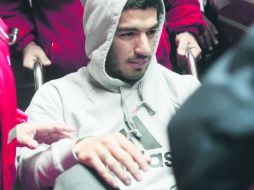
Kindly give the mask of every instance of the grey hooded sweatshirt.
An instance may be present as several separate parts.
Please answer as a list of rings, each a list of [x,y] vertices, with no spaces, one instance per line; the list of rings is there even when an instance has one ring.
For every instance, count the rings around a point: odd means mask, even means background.
[[[128,0],[87,0],[85,5],[84,28],[86,35],[86,52],[91,61],[87,67],[81,68],[78,72],[70,74],[60,79],[54,80],[42,86],[35,95],[27,111],[30,121],[51,122],[60,122],[76,128],[76,136],[79,137],[100,135],[120,131],[124,134],[146,154],[153,158],[149,171],[144,173],[142,182],[133,181],[132,185],[128,187],[121,184],[120,189],[134,189],[138,190],[143,189],[153,189],[167,190],[176,185],[172,171],[171,156],[167,134],[167,125],[171,118],[190,94],[199,86],[199,82],[192,76],[185,76],[179,75],[169,70],[158,64],[155,57],[155,53],[159,40],[165,15],[164,11],[159,17],[160,26],[156,34],[156,41],[152,58],[146,71],[144,76],[133,85],[109,76],[105,70],[105,60],[113,40],[123,8]],[[18,172],[19,178],[23,185],[24,189],[34,190],[52,186],[57,176],[78,162],[72,152],[73,143],[76,141],[72,139],[63,139],[50,145],[42,145],[35,150],[22,149],[20,155]]]

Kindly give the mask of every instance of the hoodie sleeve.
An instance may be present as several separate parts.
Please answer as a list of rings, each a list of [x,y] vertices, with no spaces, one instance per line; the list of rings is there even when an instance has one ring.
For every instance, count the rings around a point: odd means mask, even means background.
[[[194,34],[196,36],[200,35],[204,30],[206,28],[206,24],[204,20],[203,21],[203,16],[201,11],[200,9],[200,5],[198,0],[164,0],[165,5],[166,9],[166,21],[170,32],[174,32],[179,33],[187,31]]]
[[[30,42],[34,40],[35,38],[34,33],[33,35],[34,26],[32,14],[32,10],[29,4],[29,0],[11,0],[13,1],[7,0],[1,0],[0,7],[0,15],[6,24],[10,29],[13,28],[18,28],[19,31],[16,42],[16,47],[17,51],[22,51],[25,46],[26,45]]]
[[[73,145],[76,141],[73,139],[63,139],[50,145],[40,145],[37,149],[33,150],[26,148],[21,148],[18,155],[19,156],[18,167],[18,176],[19,186],[23,189],[31,189],[35,190],[43,188],[52,187],[54,184],[55,180],[59,175],[72,166],[77,163],[77,161],[74,156],[72,152]],[[56,88],[49,84],[45,84],[35,95],[30,105],[27,110],[27,112],[30,121],[45,122],[55,122],[64,123],[63,114],[63,110],[61,104],[61,98]]]

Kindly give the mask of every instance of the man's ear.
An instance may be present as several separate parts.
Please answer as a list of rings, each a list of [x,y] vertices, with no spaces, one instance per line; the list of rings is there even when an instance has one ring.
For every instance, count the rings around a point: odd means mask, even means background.
[[[86,2],[86,0],[81,0],[82,5],[84,6]]]

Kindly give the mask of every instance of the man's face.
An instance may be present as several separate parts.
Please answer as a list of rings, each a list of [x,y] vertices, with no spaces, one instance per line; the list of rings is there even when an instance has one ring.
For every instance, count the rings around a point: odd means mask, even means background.
[[[120,18],[119,24],[109,52],[107,57],[106,66],[106,71],[111,77],[120,79],[124,81],[132,83],[142,78],[146,70],[150,60],[152,54],[155,41],[155,34],[158,27],[157,12],[156,8],[149,8],[144,10],[138,9],[132,10],[134,9],[123,11],[123,12]]]

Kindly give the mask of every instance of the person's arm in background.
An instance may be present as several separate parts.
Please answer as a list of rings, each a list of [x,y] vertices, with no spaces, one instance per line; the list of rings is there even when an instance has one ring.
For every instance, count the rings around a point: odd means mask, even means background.
[[[191,51],[195,58],[199,57],[201,50],[195,38],[201,34],[206,28],[206,24],[203,18],[202,12],[200,10],[200,5],[198,0],[164,0],[166,8],[166,22],[169,32],[177,34],[176,37],[177,57],[180,61],[184,55],[185,56],[187,49],[191,47]]]
[[[74,138],[74,128],[58,123],[53,123],[33,122],[27,122],[25,123],[21,123],[16,126],[16,130],[17,146],[22,147],[26,146],[27,147],[31,149],[34,149],[38,147],[38,144],[43,144],[41,143],[47,144],[51,144],[62,139],[67,138]]]
[[[42,188],[48,187],[52,187],[54,183],[56,177],[70,167],[77,163],[72,153],[72,149],[75,139],[65,138],[49,145],[39,144],[37,148],[33,150],[26,148],[21,148],[19,154],[18,169],[18,186],[22,189],[29,189],[38,190]],[[43,121],[48,123],[55,122],[64,124],[64,121],[61,103],[58,92],[54,87],[49,85],[45,84],[38,90],[26,112],[29,117],[29,122],[36,122]]]
[[[1,158],[0,165],[1,181],[1,185],[4,184],[3,189],[8,190],[12,189],[14,181],[16,177],[15,157],[16,153],[16,146],[27,146],[30,148],[35,148],[40,143],[45,143],[50,144],[60,139],[65,138],[72,138],[73,129],[65,125],[51,122],[52,123],[27,123],[28,117],[21,111],[16,108],[16,102],[15,83],[13,74],[10,66],[10,62],[9,58],[10,56],[8,44],[9,40],[7,33],[8,29],[6,25],[0,17],[0,127],[1,141],[0,140],[1,147]],[[2,190],[2,185],[0,188]]]
[[[34,149],[38,147],[38,144],[51,144],[55,142],[64,138],[74,138],[74,135],[75,129],[71,127],[64,124],[53,122],[28,122],[28,117],[22,110],[18,109],[16,109],[15,126],[8,133],[8,143],[15,139],[17,140],[17,146],[20,147],[27,147],[31,149]]]
[[[42,64],[46,66],[52,64],[41,47],[35,43],[35,28],[33,20],[32,8],[31,7],[28,0],[2,0],[0,3],[0,15],[8,27],[9,29],[14,28],[18,28],[18,34],[15,47],[15,51],[20,54],[23,54],[23,66],[32,70],[35,60],[39,59]]]
[[[207,28],[202,35],[201,34],[198,38],[199,43],[203,50],[204,49],[210,51],[211,51],[215,48],[213,47],[219,44],[219,41],[217,37],[218,33],[219,33],[216,27],[215,26],[206,15],[205,12],[205,7],[207,3],[207,1],[203,0],[199,0],[200,4],[200,8],[203,14],[203,18],[207,24]]]

